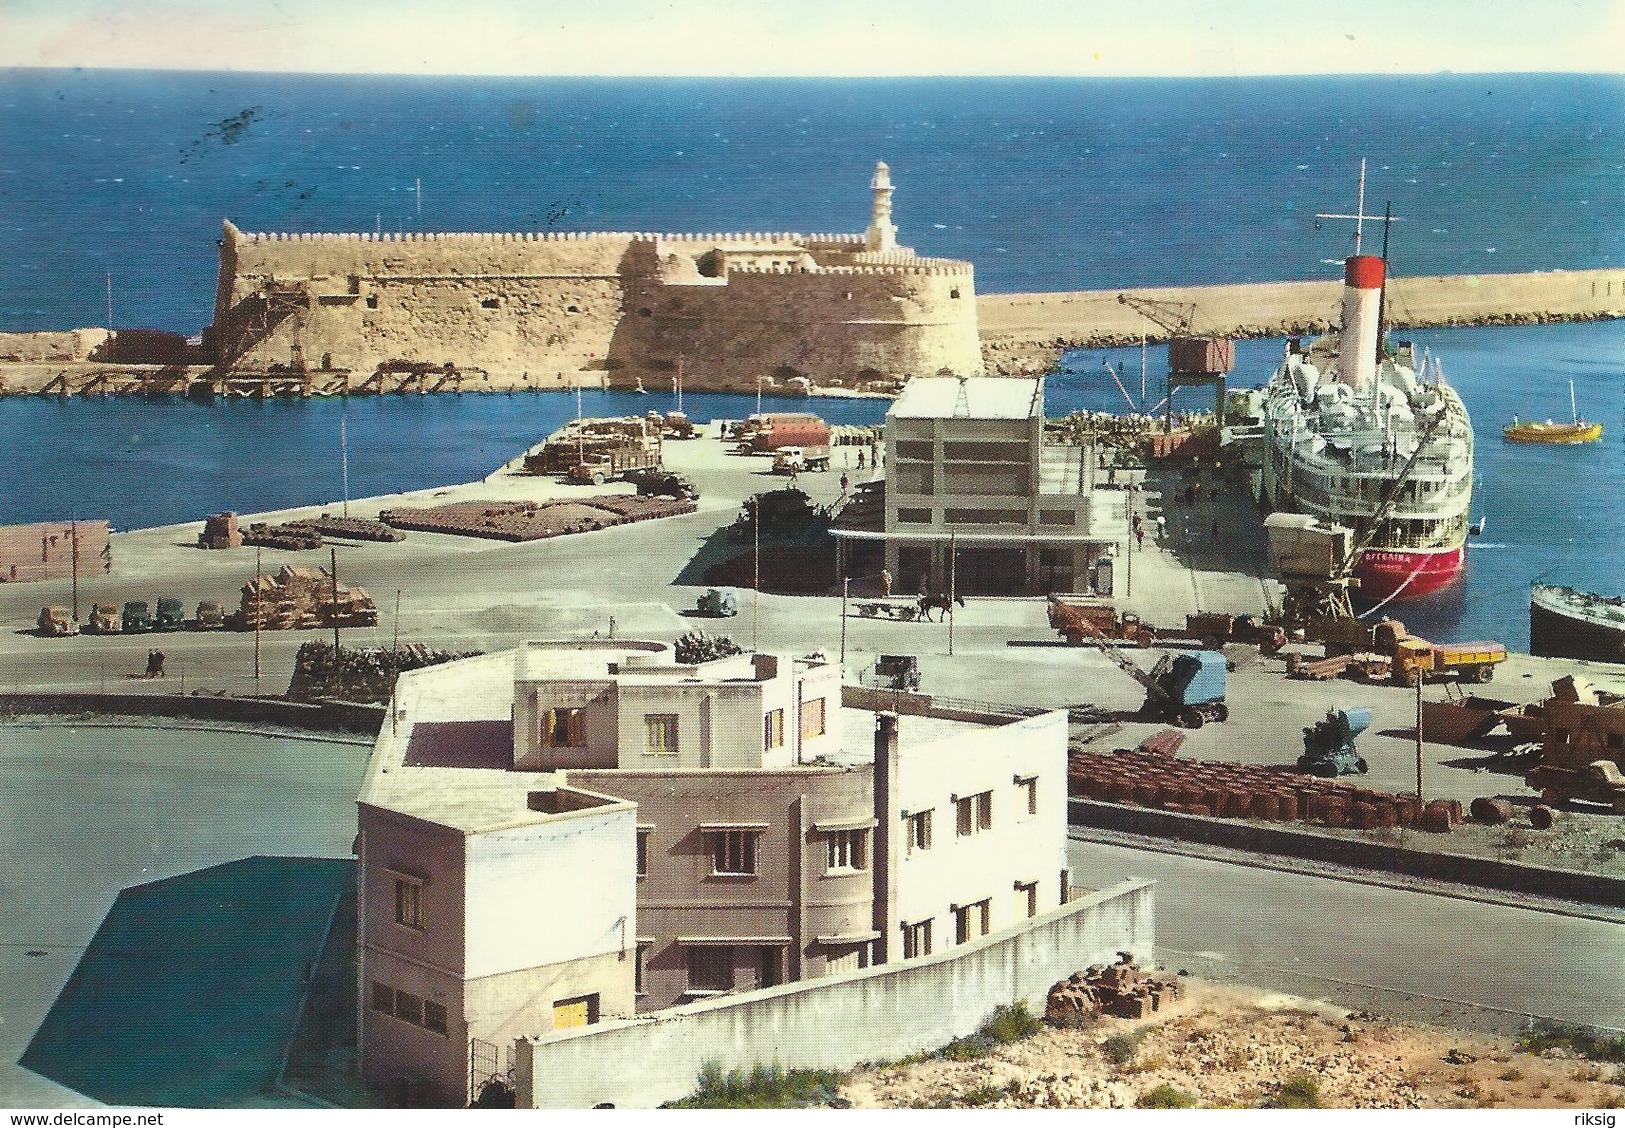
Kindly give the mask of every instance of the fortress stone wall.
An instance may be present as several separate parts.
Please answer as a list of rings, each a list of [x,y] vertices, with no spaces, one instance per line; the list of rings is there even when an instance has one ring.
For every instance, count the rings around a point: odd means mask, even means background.
[[[687,387],[755,389],[759,377],[781,384],[800,376],[822,386],[948,372],[970,374],[981,370],[972,266],[962,261],[926,258],[894,243],[888,222],[890,185],[876,172],[876,220],[867,234],[440,233],[403,235],[245,233],[225,223],[214,323],[208,334],[223,366],[250,370],[279,365],[348,369],[364,376],[390,361],[448,364],[539,387],[670,380],[681,362]]]

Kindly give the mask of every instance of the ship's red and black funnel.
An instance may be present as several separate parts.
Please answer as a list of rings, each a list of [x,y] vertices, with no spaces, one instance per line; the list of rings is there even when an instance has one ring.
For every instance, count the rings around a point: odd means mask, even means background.
[[[1382,257],[1371,255],[1354,255],[1345,260],[1345,285],[1342,308],[1342,328],[1339,346],[1338,381],[1357,389],[1365,386],[1375,377],[1376,355],[1381,316],[1381,302],[1385,265]]]

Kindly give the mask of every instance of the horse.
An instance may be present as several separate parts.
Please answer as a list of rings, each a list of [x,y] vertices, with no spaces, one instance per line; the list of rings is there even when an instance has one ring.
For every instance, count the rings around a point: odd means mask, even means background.
[[[962,608],[965,604],[964,596],[957,596],[952,600],[943,595],[921,595],[918,599],[918,616],[928,621],[942,621],[932,617],[932,611],[939,611],[945,616],[952,613],[952,606],[955,602]]]

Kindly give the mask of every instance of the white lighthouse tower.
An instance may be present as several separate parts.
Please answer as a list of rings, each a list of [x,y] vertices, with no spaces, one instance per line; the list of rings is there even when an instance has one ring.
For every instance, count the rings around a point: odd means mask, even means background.
[[[871,222],[866,232],[866,250],[870,252],[888,252],[896,249],[896,225],[891,222],[892,212],[891,198],[893,190],[887,163],[882,161],[877,163],[871,186],[873,197]]]

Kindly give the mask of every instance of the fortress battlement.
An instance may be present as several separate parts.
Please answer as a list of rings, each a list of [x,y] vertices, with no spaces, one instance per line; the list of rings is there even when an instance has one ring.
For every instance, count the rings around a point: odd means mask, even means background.
[[[474,232],[244,232],[225,221],[211,345],[225,368],[320,365],[365,373],[403,361],[477,368],[535,387],[663,378],[680,354],[693,387],[748,387],[760,372],[805,375],[816,383],[892,379],[943,370],[972,374],[981,370],[971,263],[919,255],[897,243],[890,219],[891,182],[877,170],[870,227],[864,234],[771,232],[679,233],[588,231]]]
[[[654,242],[664,237],[653,233],[549,231],[529,232],[322,232],[301,233],[281,232],[242,232],[226,221],[228,236],[250,245],[288,242],[311,243],[338,242],[399,243],[448,243],[568,242],[602,241],[619,243],[632,242]]]

